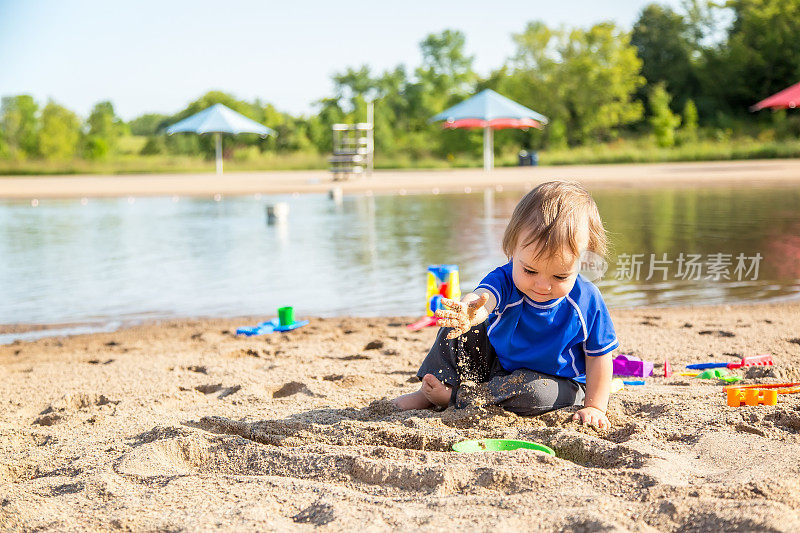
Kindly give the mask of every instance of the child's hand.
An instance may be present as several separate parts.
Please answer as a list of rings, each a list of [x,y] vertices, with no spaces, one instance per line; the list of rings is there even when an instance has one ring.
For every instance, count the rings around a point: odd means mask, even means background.
[[[590,425],[598,429],[608,429],[611,425],[605,413],[596,407],[586,406],[575,413],[573,420],[579,421],[583,424]]]
[[[439,319],[439,325],[453,328],[446,337],[446,339],[453,339],[469,331],[470,327],[479,323],[486,319],[488,313],[484,310],[481,312],[488,299],[488,293],[481,293],[478,298],[468,303],[460,302],[445,298],[441,300],[442,305],[449,309],[441,309],[436,311],[435,314]]]

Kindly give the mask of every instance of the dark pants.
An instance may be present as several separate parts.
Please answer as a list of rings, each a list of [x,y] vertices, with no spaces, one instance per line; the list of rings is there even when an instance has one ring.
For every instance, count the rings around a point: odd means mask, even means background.
[[[519,369],[509,373],[502,367],[488,338],[485,322],[471,328],[469,332],[451,340],[444,339],[451,328],[440,328],[436,340],[416,374],[420,380],[427,374],[431,374],[454,389],[449,403],[457,408],[467,407],[473,400],[468,387],[462,387],[462,382],[486,383],[483,401],[489,404],[498,405],[521,416],[534,416],[565,407],[583,405],[585,394],[585,386],[570,379],[546,374],[527,369]]]

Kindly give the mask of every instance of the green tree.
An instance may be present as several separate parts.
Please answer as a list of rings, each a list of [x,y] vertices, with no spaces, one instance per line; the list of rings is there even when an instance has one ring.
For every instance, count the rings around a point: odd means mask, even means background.
[[[38,136],[39,124],[37,116],[38,106],[32,97],[28,95],[20,95],[16,96],[3,97],[0,106],[0,135],[4,140],[7,150],[11,157],[18,158],[30,157],[38,155]]]
[[[268,136],[259,141],[259,146],[262,151],[286,151],[289,147],[288,142],[290,139],[290,125],[285,115],[280,112],[271,104],[264,104],[262,111],[264,125],[268,124],[270,128],[277,132],[277,136]]]
[[[116,115],[113,105],[110,101],[104,101],[96,104],[93,108],[87,120],[87,124],[89,128],[88,134],[98,136],[107,139],[115,139],[119,137],[123,131],[122,122]]]
[[[394,141],[396,126],[392,119],[396,116],[392,105],[404,89],[404,71],[397,77],[398,72],[387,72],[375,77],[371,72],[369,67],[365,65],[357,69],[349,68],[344,72],[333,75],[336,97],[320,101],[322,107],[320,116],[326,127],[325,136],[328,138],[324,144],[326,149],[330,149],[331,125],[341,122],[355,123],[367,121],[367,104],[373,101],[375,114],[373,118],[375,126],[375,150],[383,152],[393,151],[396,147]]]
[[[62,160],[71,158],[76,155],[80,139],[80,121],[74,113],[50,100],[42,111],[41,120],[41,129],[39,135],[39,151],[44,158],[52,160]]]
[[[460,31],[446,30],[441,33],[428,35],[420,44],[422,62],[411,78],[403,64],[378,74],[373,72],[368,66],[352,67],[334,75],[334,96],[318,101],[319,115],[308,120],[306,129],[308,138],[321,151],[330,151],[331,125],[338,122],[361,122],[365,120],[368,102],[374,102],[375,148],[377,152],[389,155],[400,152],[413,157],[434,153],[441,154],[473,150],[479,147],[469,132],[460,131],[441,133],[439,124],[428,124],[430,117],[473,93],[478,78],[473,69],[474,58],[465,53],[465,35]]]
[[[550,123],[547,130],[548,147],[555,149],[562,149],[567,147],[567,137],[566,126],[561,118],[557,118]]]
[[[87,120],[88,131],[84,144],[84,153],[87,158],[92,159],[101,159],[117,149],[118,139],[123,133],[125,127],[123,122],[117,117],[111,102],[107,101],[103,101],[95,105]]]
[[[633,100],[634,93],[646,82],[639,74],[642,63],[630,41],[630,35],[610,23],[600,23],[588,29],[553,30],[540,22],[528,23],[524,32],[513,36],[517,51],[505,67],[491,76],[488,83],[495,83],[501,93],[549,117],[553,121],[559,118],[565,125],[569,142],[588,142],[592,140],[614,137],[619,127],[639,120],[643,114],[642,103]]]
[[[642,74],[647,81],[646,90],[640,95],[645,97],[656,83],[664,82],[666,90],[677,98],[673,103],[674,109],[680,109],[685,102],[695,91],[695,86],[692,60],[693,48],[689,25],[684,17],[667,7],[656,4],[650,4],[643,9],[631,32],[631,43],[636,47],[638,56],[642,61]]]
[[[680,124],[682,118],[672,112],[669,105],[671,98],[665,87],[664,82],[660,82],[653,87],[650,94],[649,100],[651,115],[649,120],[654,132],[658,146],[663,147],[672,147],[675,143],[675,130]]]
[[[556,78],[561,67],[559,53],[556,47],[559,40],[563,37],[562,32],[549,28],[540,21],[528,22],[523,33],[511,35],[516,47],[515,53],[503,67],[491,73],[488,79],[482,84],[516,101],[549,117],[551,123],[547,127],[545,135],[533,130],[525,134],[527,146],[539,148],[546,144],[555,148],[560,148],[567,145],[569,138],[566,114],[558,93],[554,92],[558,82]],[[502,138],[496,140],[503,144]],[[554,126],[556,131],[551,131]]]
[[[698,135],[698,112],[693,100],[689,99],[684,106],[682,126],[679,132],[679,138],[682,143],[692,143],[697,141]]]
[[[407,85],[406,92],[410,122],[409,149],[414,153],[419,154],[432,152],[441,155],[464,152],[476,152],[480,145],[475,135],[468,131],[458,130],[442,133],[440,124],[429,124],[428,120],[434,115],[468,97],[474,92],[478,77],[474,70],[474,57],[466,53],[466,36],[462,31],[448,29],[438,34],[430,34],[419,44],[423,62],[415,71],[415,80]]]
[[[311,121],[312,126],[309,131],[312,141],[319,152],[331,152],[332,148],[332,139],[331,128],[333,124],[342,122],[344,121],[345,113],[336,97],[320,99],[315,104],[319,109],[319,113]]]
[[[414,120],[411,115],[406,94],[409,82],[405,67],[400,65],[391,70],[387,70],[375,79],[374,118],[374,130],[375,148],[378,153],[392,155],[408,147],[408,140],[414,126]]]
[[[797,82],[800,77],[800,54],[796,53],[798,40],[800,36],[800,0],[729,0],[723,8],[716,8],[717,12],[729,15],[732,20],[724,34],[726,38],[714,46],[708,46],[703,52],[701,75],[701,93],[706,97],[697,99],[700,116],[715,116],[719,125],[736,116],[746,116],[748,107],[756,102]]]
[[[564,63],[559,78],[570,119],[584,141],[615,136],[617,127],[639,120],[643,114],[642,104],[632,99],[636,91],[646,81],[639,75],[641,61],[636,54],[636,48],[630,45],[630,35],[617,29],[612,23],[600,23],[587,30],[576,29],[570,32],[568,40],[561,53]]]
[[[105,159],[112,150],[112,146],[110,145],[108,140],[98,136],[86,136],[83,142],[83,147],[82,154],[85,159],[94,160],[98,160]]]
[[[140,155],[156,155],[164,153],[166,151],[166,147],[163,135],[156,135],[148,137],[148,138],[145,144],[140,151]]]
[[[727,48],[727,59],[733,62],[733,68],[728,81],[732,90],[732,104],[745,107],[796,82],[800,76],[800,53],[797,52],[800,39],[800,0],[733,0],[729,3],[735,14],[735,19],[730,31]]]
[[[366,101],[374,97],[377,82],[373,79],[369,65],[364,65],[356,69],[349,67],[342,73],[337,73],[333,75],[335,98],[338,106],[349,114],[349,119],[355,121],[361,121],[365,120]]]
[[[138,136],[145,136],[154,135],[164,129],[167,125],[168,116],[160,114],[152,113],[143,115],[134,119],[128,123],[131,133]]]
[[[727,29],[731,22],[732,12],[727,6],[727,1],[711,0],[682,0],[681,5],[687,29],[686,36],[690,44],[694,60],[698,59],[704,51],[724,46],[725,42]]]
[[[422,63],[415,73],[419,83],[424,90],[422,94],[426,109],[425,113],[436,113],[453,104],[473,91],[477,76],[473,69],[474,57],[465,53],[466,37],[464,33],[460,31],[448,29],[439,34],[430,34],[419,44],[422,55]]]

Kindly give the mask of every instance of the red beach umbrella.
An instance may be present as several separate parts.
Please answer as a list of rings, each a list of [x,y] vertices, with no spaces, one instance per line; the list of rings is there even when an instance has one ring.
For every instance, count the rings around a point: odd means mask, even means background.
[[[533,127],[540,128],[549,121],[546,117],[503,96],[490,89],[485,89],[476,95],[432,117],[428,122],[444,121],[443,129],[468,128],[481,128],[484,132],[483,142],[484,160],[484,170],[489,171],[494,167],[493,144],[493,133],[494,129],[515,128],[523,129]]]
[[[445,129],[482,129],[488,127],[495,130],[504,129],[522,129],[535,128],[542,129],[543,125],[538,121],[527,118],[518,119],[508,118],[501,118],[492,120],[472,119],[463,119],[444,122],[441,126]]]
[[[800,106],[800,83],[797,83],[761,101],[750,107],[750,111],[758,111],[765,108],[782,109],[792,108],[793,109]]]

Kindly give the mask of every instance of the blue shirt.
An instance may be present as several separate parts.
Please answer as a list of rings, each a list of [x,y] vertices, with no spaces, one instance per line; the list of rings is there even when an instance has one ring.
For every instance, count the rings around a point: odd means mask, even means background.
[[[597,287],[579,274],[573,288],[566,296],[541,303],[532,300],[517,289],[512,280],[512,263],[510,262],[488,274],[477,287],[489,290],[495,297],[497,305],[486,321],[489,340],[496,352],[501,365],[508,371],[525,368],[552,375],[573,378],[585,375],[585,356],[600,356],[615,350],[619,345],[608,310]]]

